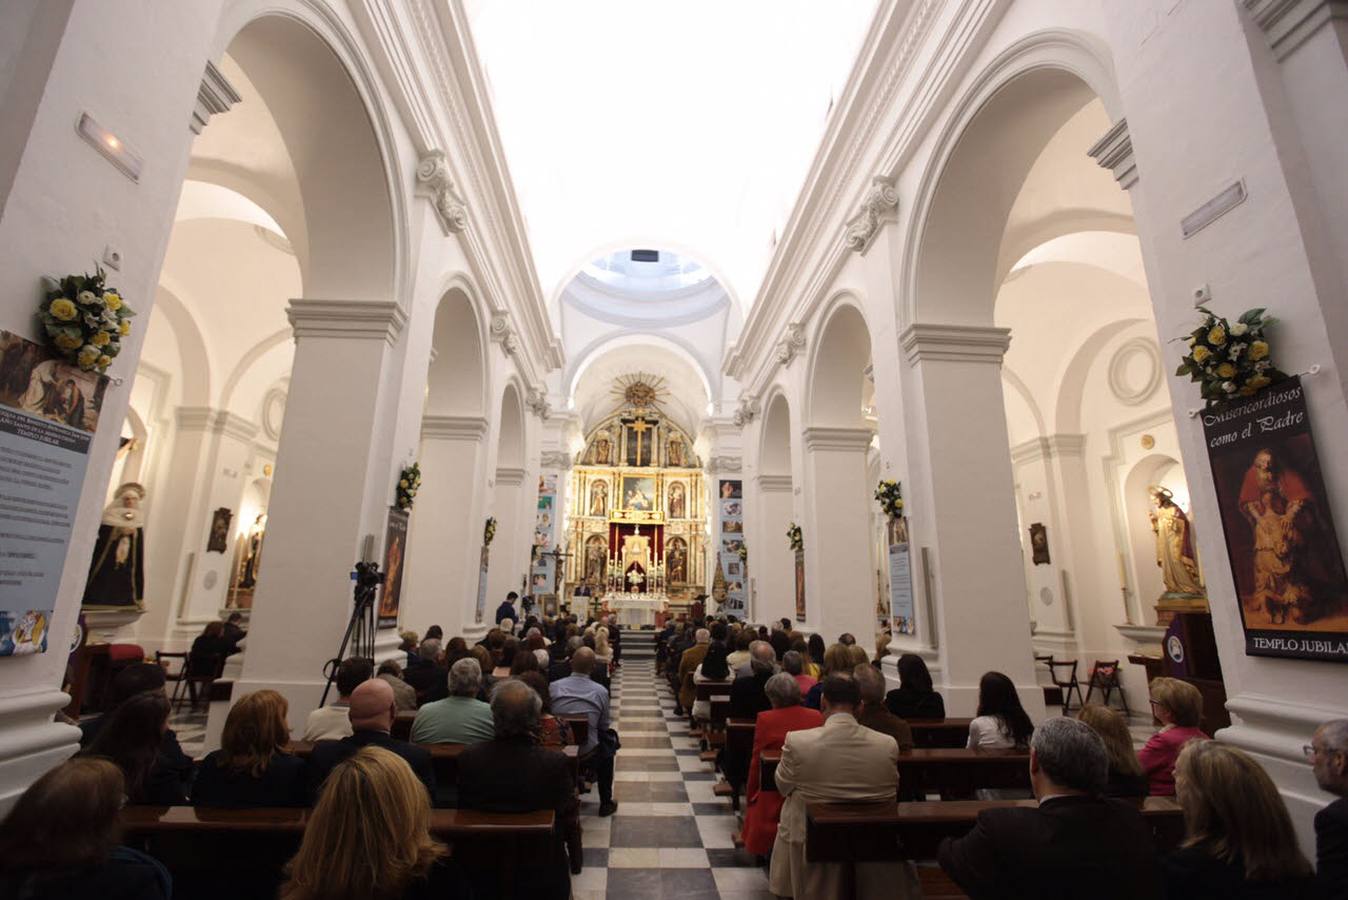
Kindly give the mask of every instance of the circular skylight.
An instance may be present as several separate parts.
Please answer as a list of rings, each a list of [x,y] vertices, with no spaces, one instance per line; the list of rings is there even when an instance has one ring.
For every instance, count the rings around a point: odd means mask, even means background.
[[[666,250],[629,249],[612,253],[586,264],[582,270],[584,274],[606,285],[632,294],[646,297],[680,291],[711,279],[712,275],[697,261]]]

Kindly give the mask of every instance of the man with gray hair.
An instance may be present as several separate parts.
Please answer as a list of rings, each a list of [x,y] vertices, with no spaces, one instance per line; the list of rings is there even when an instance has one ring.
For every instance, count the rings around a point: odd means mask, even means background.
[[[853,669],[853,678],[857,682],[863,704],[856,714],[857,721],[863,726],[891,737],[895,740],[901,753],[911,752],[914,748],[914,740],[911,728],[906,721],[892,714],[884,705],[886,683],[882,674],[873,666],[868,663],[861,663]]]
[[[1336,796],[1336,800],[1317,813],[1314,819],[1317,847],[1317,877],[1325,887],[1327,896],[1340,897],[1348,896],[1348,718],[1328,721],[1319,727],[1305,750],[1320,788]]]
[[[1135,805],[1101,796],[1108,774],[1108,757],[1102,741],[1088,725],[1074,719],[1058,717],[1047,720],[1033,732],[1029,765],[1030,777],[1038,807],[1000,808],[980,811],[973,831],[961,838],[943,840],[937,855],[941,866],[969,896],[1060,898],[1089,896],[1126,898],[1161,896],[1159,866],[1148,826]]]
[[[617,805],[612,796],[616,731],[610,736],[610,699],[608,690],[592,679],[591,674],[597,664],[593,649],[582,647],[574,652],[571,659],[572,675],[550,684],[551,711],[555,716],[574,715],[585,715],[589,726],[586,742],[580,749],[582,763],[592,765],[596,773],[600,801],[599,816],[610,816],[616,811]]]
[[[422,703],[442,699],[445,695],[445,682],[447,673],[440,663],[442,644],[439,638],[429,638],[422,641],[418,647],[415,659],[410,661],[404,674],[404,680],[416,690],[418,702]]]
[[[564,753],[539,746],[535,741],[542,710],[541,698],[527,683],[513,678],[499,682],[491,691],[490,714],[494,724],[494,738],[463,749],[457,764],[458,807],[488,812],[513,813],[547,810],[554,811],[553,851],[530,858],[511,858],[504,863],[516,869],[515,895],[565,899],[571,893],[565,837],[568,828],[578,829],[578,806],[569,766]],[[478,896],[496,896],[499,866],[475,865],[470,859],[465,864]],[[569,867],[579,872],[579,858]]]
[[[742,666],[730,688],[730,717],[753,719],[757,714],[771,708],[764,689],[767,681],[777,672],[775,651],[767,641],[753,641],[749,647],[750,659],[747,673]]]
[[[416,743],[472,743],[489,740],[495,735],[492,714],[487,704],[477,699],[482,681],[481,669],[476,659],[469,657],[456,661],[449,671],[448,678],[449,697],[422,706],[414,719],[411,732],[411,740]]]
[[[691,711],[696,695],[694,680],[694,673],[706,657],[710,644],[710,631],[705,628],[697,628],[695,635],[695,643],[681,654],[678,669],[678,704],[675,712],[682,715],[684,711]]]

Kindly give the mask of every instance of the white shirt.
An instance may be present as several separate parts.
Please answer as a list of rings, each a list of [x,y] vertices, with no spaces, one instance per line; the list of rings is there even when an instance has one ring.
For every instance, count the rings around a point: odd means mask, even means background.
[[[349,718],[349,707],[347,703],[342,702],[315,709],[307,718],[303,741],[336,740],[352,735],[353,731]]]
[[[994,716],[980,716],[971,720],[968,741],[966,745],[966,749],[1011,749],[1015,747],[1015,743],[1012,737],[1002,729],[1000,720]]]

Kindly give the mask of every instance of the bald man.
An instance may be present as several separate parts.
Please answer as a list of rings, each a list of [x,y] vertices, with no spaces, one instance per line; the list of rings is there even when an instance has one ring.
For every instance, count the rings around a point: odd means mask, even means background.
[[[308,776],[311,797],[315,800],[327,776],[335,766],[366,746],[379,746],[404,758],[425,786],[433,802],[436,797],[436,781],[430,753],[424,748],[393,738],[390,733],[396,714],[396,703],[393,688],[385,681],[375,678],[359,684],[350,695],[349,716],[353,734],[342,739],[317,742],[309,759]]]
[[[571,658],[571,675],[555,681],[550,685],[551,711],[556,716],[583,715],[588,719],[589,729],[586,744],[580,749],[583,760],[594,765],[597,777],[600,800],[599,816],[610,816],[616,811],[617,805],[612,798],[612,788],[614,773],[614,750],[609,742],[600,738],[610,730],[610,700],[608,690],[593,680],[591,675],[597,662],[594,650],[582,646],[574,652]]]

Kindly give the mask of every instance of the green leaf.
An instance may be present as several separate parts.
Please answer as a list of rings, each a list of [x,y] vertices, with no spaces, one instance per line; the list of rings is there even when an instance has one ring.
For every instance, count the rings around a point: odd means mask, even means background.
[[[1245,324],[1250,325],[1257,323],[1261,319],[1266,308],[1261,307],[1259,308],[1253,308],[1245,312],[1239,317],[1238,321]]]
[[[1180,365],[1177,369],[1175,373],[1176,376],[1182,376],[1190,374],[1192,371],[1190,365],[1186,363]]]

